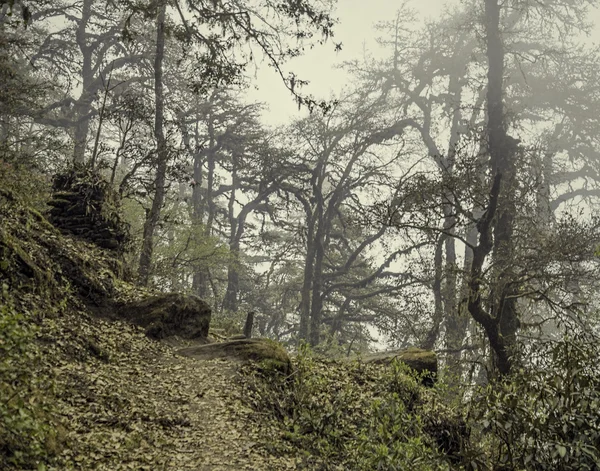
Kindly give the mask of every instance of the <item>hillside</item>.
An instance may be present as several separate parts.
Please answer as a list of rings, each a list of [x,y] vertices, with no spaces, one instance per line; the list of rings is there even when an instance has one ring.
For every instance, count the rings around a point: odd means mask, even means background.
[[[414,408],[429,404],[425,389],[395,367],[320,360],[305,352],[293,361],[293,372],[282,373],[275,363],[265,361],[241,367],[236,359],[199,360],[176,354],[179,347],[193,343],[170,336],[165,343],[149,337],[151,329],[119,319],[118,310],[137,300],[149,299],[155,294],[124,280],[122,266],[113,252],[60,232],[39,213],[23,203],[15,194],[3,190],[0,194],[0,231],[3,339],[0,348],[7,359],[1,362],[3,404],[0,416],[7,429],[0,434],[1,469],[78,469],[119,470],[123,469],[220,470],[346,469],[349,460],[340,440],[356,444],[359,437],[351,435],[361,426],[367,427],[374,398],[384,396],[393,377]],[[435,443],[435,432],[426,436],[429,443]]]
[[[0,195],[0,234],[3,324],[6,339],[0,346],[4,353],[16,356],[10,344],[11,325],[15,334],[34,332],[34,345],[22,342],[19,346],[28,356],[16,359],[27,374],[10,382],[11,364],[2,362],[2,392],[13,392],[1,413],[26,416],[22,423],[14,423],[17,436],[9,431],[0,434],[1,469],[21,469],[30,460],[33,469],[45,469],[43,463],[33,467],[36,457],[51,456],[46,469],[286,469],[286,460],[270,456],[258,448],[260,428],[248,427],[249,409],[240,404],[241,391],[237,379],[237,364],[223,359],[202,362],[176,355],[176,348],[148,338],[141,327],[103,317],[115,302],[150,294],[119,278],[120,264],[111,254],[83,241],[63,235],[39,213],[21,204],[12,193],[3,191]]]

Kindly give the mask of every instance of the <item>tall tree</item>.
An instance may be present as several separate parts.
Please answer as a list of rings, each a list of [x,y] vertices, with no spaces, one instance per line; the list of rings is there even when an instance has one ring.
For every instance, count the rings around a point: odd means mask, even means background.
[[[404,120],[381,119],[381,102],[373,103],[368,95],[358,92],[344,100],[325,116],[317,114],[298,122],[290,129],[295,155],[296,175],[282,184],[281,188],[300,204],[298,210],[303,214],[300,227],[305,245],[303,249],[303,278],[300,289],[299,322],[299,339],[307,339],[314,345],[321,343],[323,324],[333,322],[329,317],[334,310],[339,323],[352,316],[353,308],[362,301],[373,297],[391,295],[416,282],[416,278],[403,271],[398,272],[389,269],[390,265],[425,244],[421,241],[409,241],[378,262],[374,261],[372,255],[387,233],[387,227],[381,222],[353,231],[358,219],[366,217],[367,208],[360,201],[373,200],[380,193],[389,197],[391,192],[391,174],[402,170],[401,159],[405,151],[400,143],[388,143],[401,134],[408,125]],[[369,192],[369,188],[378,188],[377,192]]]
[[[154,133],[157,145],[156,156],[156,170],[154,182],[154,193],[151,207],[147,214],[144,228],[139,267],[139,278],[142,285],[147,285],[149,280],[154,243],[153,238],[159,219],[165,196],[166,175],[168,160],[168,149],[163,127],[164,115],[163,62],[165,51],[165,40],[166,0],[159,4],[156,25],[156,49],[154,63],[155,120]]]
[[[300,82],[283,76],[281,66],[284,61],[301,53],[301,43],[311,42],[315,31],[323,35],[322,42],[330,36],[333,23],[328,13],[329,1],[319,5],[318,9],[307,0],[288,4],[276,3],[269,0],[254,3],[240,2],[205,2],[201,0],[187,3],[188,15],[184,15],[180,2],[173,2],[179,23],[174,28],[178,33],[174,36],[191,46],[183,49],[185,58],[194,57],[192,70],[187,71],[190,89],[199,95],[217,87],[241,82],[245,68],[254,58],[253,46],[263,53],[272,66],[276,68],[298,101],[312,107],[317,103],[309,98],[300,96],[296,89]],[[148,214],[148,219],[144,232],[144,239],[139,271],[141,280],[147,282],[151,261],[152,235],[160,217],[160,205],[164,198],[159,194],[164,190],[156,186],[152,207]],[[206,226],[210,229],[214,217],[212,177],[214,173],[214,155],[209,154],[206,201],[208,208]],[[165,182],[161,176],[163,168],[159,167],[156,176],[156,183]],[[288,40],[294,37],[298,43],[298,48],[288,47]],[[157,165],[166,168],[167,162],[163,163],[159,148]],[[135,11],[140,5],[134,5]]]
[[[488,59],[487,110],[488,119],[487,132],[492,176],[494,183],[491,190],[488,214],[482,218],[479,228],[480,236],[472,264],[468,307],[473,318],[482,325],[486,332],[495,355],[496,365],[500,374],[508,374],[511,369],[513,356],[516,352],[516,334],[519,324],[516,308],[515,292],[518,288],[515,284],[515,278],[512,270],[514,253],[513,238],[516,206],[515,201],[516,164],[517,146],[515,140],[507,134],[503,100],[504,50],[500,29],[500,16],[501,8],[497,0],[485,0],[486,34],[486,52]],[[484,261],[491,249],[495,272],[489,306],[486,311],[482,305],[481,288],[481,279]],[[493,245],[490,231],[493,226]]]

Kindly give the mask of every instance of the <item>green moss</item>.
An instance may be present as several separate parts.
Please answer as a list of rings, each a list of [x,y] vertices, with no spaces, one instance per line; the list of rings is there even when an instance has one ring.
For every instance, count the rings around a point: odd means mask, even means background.
[[[0,252],[2,256],[3,263],[0,268],[5,274],[6,278],[15,280],[18,275],[24,275],[32,281],[35,286],[45,288],[52,282],[51,276],[47,269],[41,269],[39,265],[35,262],[28,252],[25,251],[15,237],[10,236],[7,232],[0,230]]]
[[[291,372],[291,361],[287,352],[281,344],[267,339],[239,339],[222,342],[185,348],[178,351],[179,354],[193,358],[204,360],[218,358],[229,358],[244,361],[252,361],[258,363],[261,367],[271,371],[275,370],[286,373]]]
[[[266,371],[276,371],[286,373],[290,372],[291,368],[291,360],[286,350],[281,344],[270,339],[260,339],[260,342],[246,344],[243,350],[243,354],[249,358],[259,362],[260,366]]]

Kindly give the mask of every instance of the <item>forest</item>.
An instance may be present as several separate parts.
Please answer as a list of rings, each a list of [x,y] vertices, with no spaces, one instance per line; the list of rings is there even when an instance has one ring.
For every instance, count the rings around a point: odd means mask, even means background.
[[[340,65],[347,82],[330,97],[307,93],[309,82],[293,61],[314,48],[344,49],[336,36],[338,9],[353,7],[331,0],[0,0],[0,469],[102,469],[600,470],[600,237],[600,48],[595,0],[463,0],[440,4],[435,14],[424,20],[409,0],[398,0],[396,14],[366,27],[383,53],[364,53]],[[152,382],[137,384],[140,368],[194,402],[191,379],[221,374],[217,363],[202,363],[195,342],[255,342],[273,358],[245,365],[214,383],[235,395],[228,409],[214,396],[232,435],[246,419],[254,445],[243,445],[245,465],[221,454],[225,437],[197,445],[215,448],[214,462],[187,461],[183,435],[197,423],[165,399]],[[277,125],[268,124],[269,107],[248,97],[264,67],[276,74],[299,113]],[[198,317],[171,328],[145,299],[163,299]],[[436,359],[428,374],[406,359],[410,352]],[[361,360],[377,354],[405,352],[383,367]],[[183,361],[171,351],[176,347],[192,353]],[[143,408],[144,397],[154,399],[152,413]],[[110,440],[124,443],[121,457]]]

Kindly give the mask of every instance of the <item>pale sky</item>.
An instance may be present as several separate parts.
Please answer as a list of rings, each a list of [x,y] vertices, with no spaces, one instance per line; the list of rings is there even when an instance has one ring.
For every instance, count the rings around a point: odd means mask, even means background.
[[[375,40],[377,33],[373,27],[375,23],[394,18],[402,0],[338,0],[336,15],[340,21],[335,27],[333,41],[343,43],[343,50],[335,53],[333,42],[306,52],[305,55],[286,64],[285,71],[293,70],[301,79],[310,80],[310,85],[302,89],[303,94],[311,94],[320,99],[329,99],[332,92],[337,93],[341,91],[346,81],[346,73],[334,66],[340,63],[361,57],[365,48],[372,52],[376,51],[377,47]],[[267,103],[269,109],[264,115],[265,124],[276,125],[288,122],[295,117],[301,116],[305,111],[299,112],[293,98],[274,71],[264,65],[258,72],[255,81],[258,90],[248,90],[247,100]],[[457,3],[457,0],[412,0],[410,6],[425,18],[438,16],[445,4]],[[596,43],[600,42],[600,10],[593,10],[590,17],[596,22],[596,32],[591,40]]]

